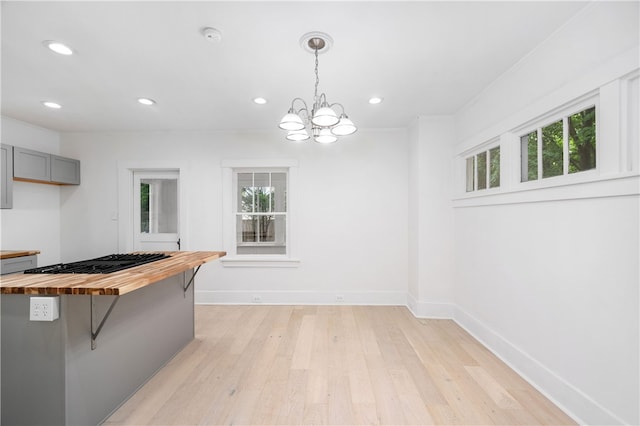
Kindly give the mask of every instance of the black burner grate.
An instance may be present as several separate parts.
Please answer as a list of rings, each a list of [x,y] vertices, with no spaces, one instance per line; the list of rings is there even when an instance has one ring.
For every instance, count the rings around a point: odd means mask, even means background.
[[[25,274],[103,274],[115,272],[141,265],[170,257],[171,256],[161,253],[138,253],[134,254],[112,254],[94,259],[69,263],[63,263],[29,269],[24,271]]]

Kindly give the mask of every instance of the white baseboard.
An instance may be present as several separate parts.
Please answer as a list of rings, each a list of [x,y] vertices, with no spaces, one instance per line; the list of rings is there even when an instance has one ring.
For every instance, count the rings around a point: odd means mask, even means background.
[[[340,292],[268,291],[195,291],[195,304],[252,304],[285,305],[379,305],[406,306],[407,302],[406,292]]]
[[[625,424],[622,420],[565,380],[476,318],[468,314],[459,307],[455,305],[453,318],[455,322],[463,328],[505,363],[567,414],[580,424],[602,425]]]
[[[418,318],[423,318],[452,319],[455,305],[450,303],[436,302],[430,302],[418,301],[411,294],[407,294],[407,306],[414,316]]]

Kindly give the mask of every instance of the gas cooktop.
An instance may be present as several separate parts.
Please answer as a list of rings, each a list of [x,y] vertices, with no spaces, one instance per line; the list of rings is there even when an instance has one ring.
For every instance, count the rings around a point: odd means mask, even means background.
[[[105,274],[119,271],[163,259],[171,256],[161,253],[135,253],[133,254],[113,254],[93,259],[69,263],[63,263],[24,270],[24,274]]]

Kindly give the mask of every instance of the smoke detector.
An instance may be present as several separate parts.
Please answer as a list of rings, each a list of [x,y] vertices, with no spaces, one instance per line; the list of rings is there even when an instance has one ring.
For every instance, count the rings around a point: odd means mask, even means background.
[[[218,30],[214,28],[208,27],[202,29],[202,33],[206,40],[212,43],[218,43],[222,41],[222,33]]]

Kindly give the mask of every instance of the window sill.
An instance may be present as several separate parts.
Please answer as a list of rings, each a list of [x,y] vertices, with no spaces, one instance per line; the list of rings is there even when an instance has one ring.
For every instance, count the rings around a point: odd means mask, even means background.
[[[467,194],[453,199],[453,208],[525,203],[549,201],[554,201],[636,195],[640,194],[640,176],[636,173],[625,173],[606,177],[593,174],[583,179],[563,182],[547,180],[521,183],[515,188],[503,188],[499,190],[495,188],[480,194],[475,193],[471,196]]]
[[[300,263],[300,259],[296,259],[282,256],[253,256],[248,255],[244,256],[225,257],[219,260],[224,267],[259,268],[297,268]]]

